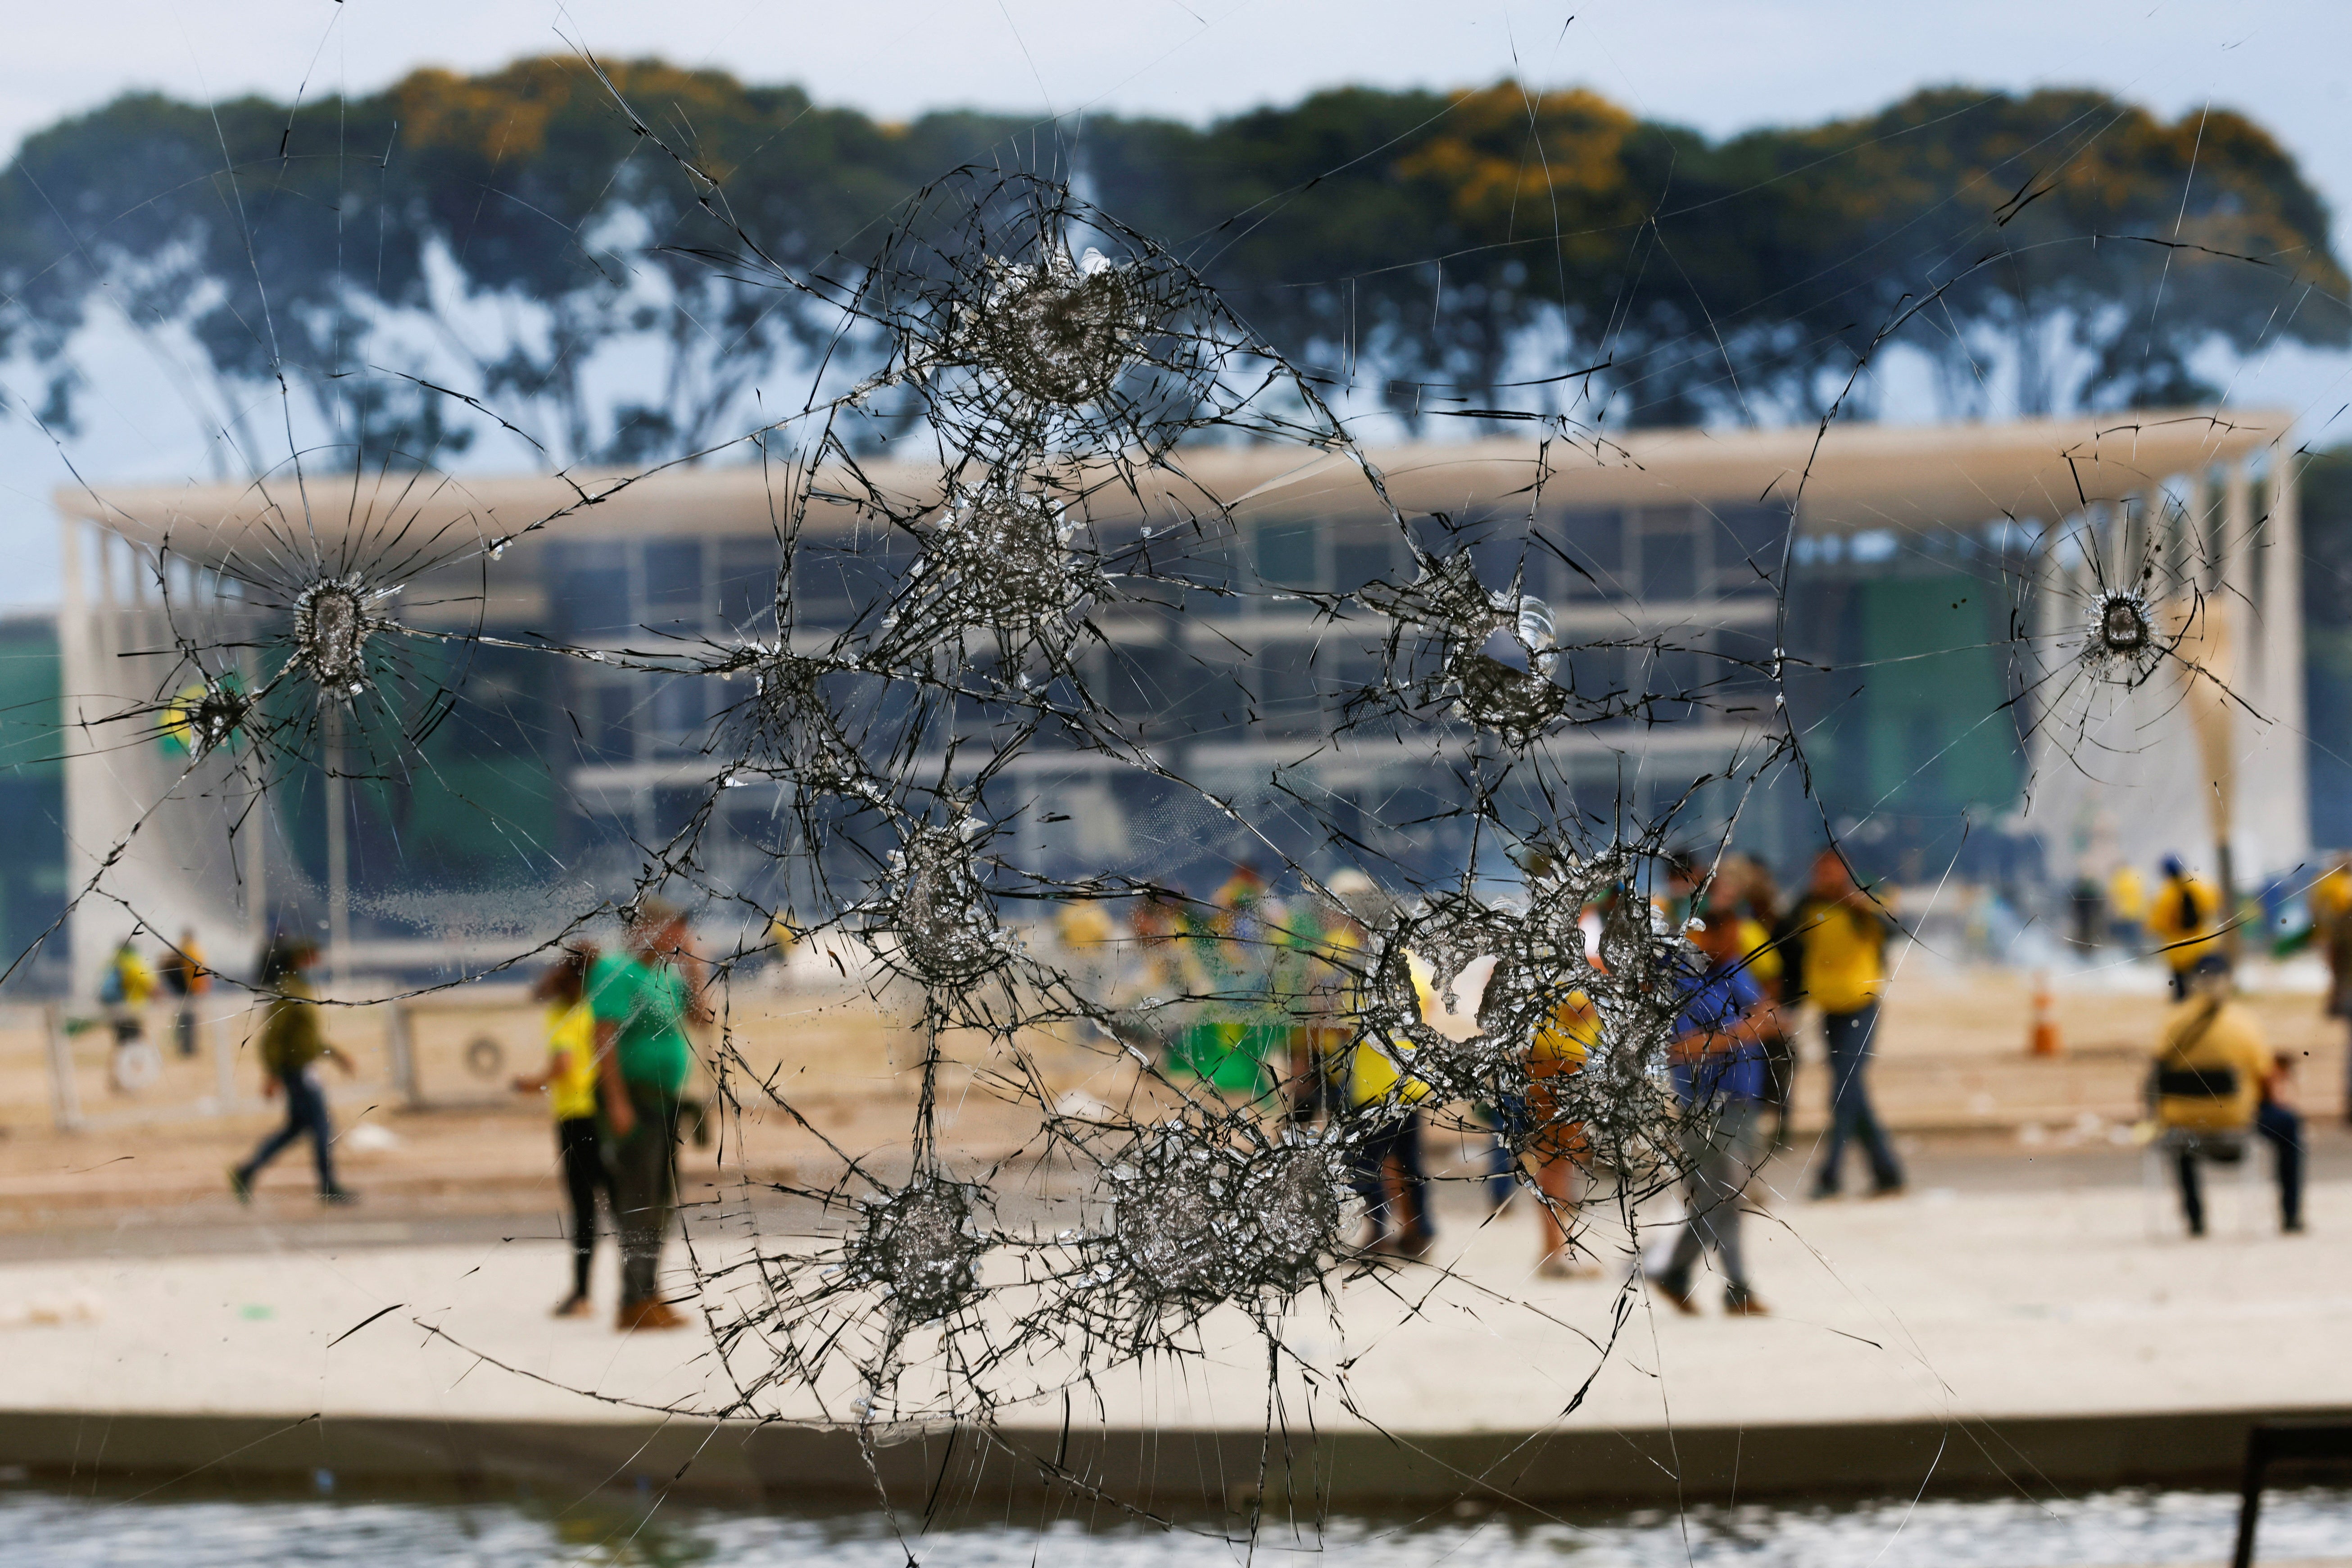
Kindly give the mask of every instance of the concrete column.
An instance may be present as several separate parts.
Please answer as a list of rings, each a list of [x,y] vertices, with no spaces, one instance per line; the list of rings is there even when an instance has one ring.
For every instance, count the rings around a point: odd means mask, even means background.
[[[72,900],[65,929],[74,994],[94,996],[115,930],[94,901],[75,898],[99,868],[97,855],[114,837],[114,824],[105,817],[104,803],[112,797],[103,762],[86,726],[101,717],[105,702],[97,613],[89,589],[103,581],[107,564],[102,535],[93,539],[88,525],[69,519],[60,521],[61,601],[58,625],[61,679],[60,737],[64,790],[67,894]]]
[[[2247,804],[2260,814],[2249,826],[2260,830],[2266,873],[2286,872],[2310,857],[2310,812],[2302,586],[2304,564],[2300,544],[2299,459],[2288,437],[2283,437],[2272,451],[2264,536],[2268,548],[2262,552],[2263,594],[2263,689],[2257,708],[2262,718],[2245,721],[2262,731],[2256,744],[2264,759],[2262,798]]]
[[[2259,654],[2250,605],[2256,524],[2251,473],[2242,458],[2225,469],[2221,534],[2215,570],[2212,609],[2223,629],[2229,671],[2216,671],[2233,692],[2252,702],[2260,683]]]
[[[2191,475],[2184,512],[2172,521],[2162,573],[2172,596],[2184,598],[2187,585],[2195,579],[2207,520],[2212,505],[2210,470],[2200,469]]]
[[[2039,696],[2031,699],[2037,773],[2043,730],[2057,692],[2063,684],[2043,679],[2074,651],[2069,635],[2076,626],[2074,572],[2069,561],[2077,535],[2076,520],[2058,518],[2046,527],[2038,554],[2035,591],[2035,644],[2032,681],[2042,689]]]

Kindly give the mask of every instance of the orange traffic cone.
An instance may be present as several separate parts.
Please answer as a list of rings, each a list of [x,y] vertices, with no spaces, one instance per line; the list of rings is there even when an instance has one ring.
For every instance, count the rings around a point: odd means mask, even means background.
[[[2047,972],[2037,972],[2034,980],[2032,1027],[2028,1053],[2035,1057],[2056,1057],[2062,1054],[2063,1045],[2060,1030],[2054,1016],[2054,1010]]]

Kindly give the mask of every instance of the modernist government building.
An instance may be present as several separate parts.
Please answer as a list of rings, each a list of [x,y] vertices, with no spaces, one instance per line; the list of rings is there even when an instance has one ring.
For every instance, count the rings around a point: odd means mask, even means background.
[[[1689,827],[1701,839],[1738,809],[1735,842],[1790,871],[1832,829],[1880,876],[2063,879],[2087,855],[2185,858],[2248,884],[2308,856],[2296,510],[2284,416],[2189,411],[1995,425],[1744,431],[1633,432],[1599,458],[1553,450],[1538,503],[1533,442],[1426,445],[1371,452],[1408,518],[1444,517],[1481,552],[1508,551],[1576,657],[1578,687],[1664,695],[1636,714],[1561,731],[1541,743],[1580,808],[1657,810],[1791,722],[1802,728],[1812,793],[1789,773],[1759,794],[1700,793]],[[466,633],[458,710],[424,739],[406,778],[327,783],[300,770],[230,839],[217,792],[164,803],[187,756],[123,731],[120,716],[164,694],[206,562],[254,557],[259,510],[289,488],[233,485],[62,493],[68,599],[61,624],[71,886],[129,835],[112,879],[153,925],[185,925],[233,952],[277,919],[333,908],[346,961],[361,968],[430,968],[511,946],[550,882],[627,879],[633,843],[660,843],[714,793],[713,710],[729,687],[504,645],[647,649],[773,637],[777,496],[758,467],[670,469],[454,571],[470,592],[410,584],[397,612],[407,625]],[[1099,613],[1107,700],[1180,773],[1247,804],[1278,766],[1305,765],[1328,798],[1392,820],[1409,792],[1445,787],[1428,749],[1329,742],[1346,696],[1377,674],[1376,649],[1339,637],[1308,598],[1215,593],[1156,606]],[[1393,525],[1343,462],[1235,446],[1185,453],[1185,468],[1233,505],[1231,533],[1200,549],[1266,584],[1331,594],[1411,574]],[[1151,868],[1179,881],[1217,877],[1243,847],[1165,818],[1164,803],[1129,766],[1041,736],[1007,779],[1031,804],[1018,817],[1083,824],[1056,841],[1115,862],[1152,834],[1181,837]],[[2204,730],[2176,678],[2086,703],[2077,665],[2095,583],[2126,561],[2153,563],[2156,605],[2200,604],[2197,660],[2241,700]],[[539,476],[450,480],[400,501],[414,537],[501,539],[577,499],[566,480]],[[799,644],[825,642],[897,569],[887,549],[825,537],[817,516],[793,587]],[[772,786],[724,790],[703,851],[711,876],[757,883],[777,817]],[[89,971],[131,921],[121,905],[84,900],[73,912],[76,969]],[[1758,671],[1778,645],[1788,656],[1787,711]]]

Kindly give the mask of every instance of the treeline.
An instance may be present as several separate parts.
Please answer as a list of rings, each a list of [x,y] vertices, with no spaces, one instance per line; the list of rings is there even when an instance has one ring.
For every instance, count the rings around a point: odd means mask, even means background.
[[[78,331],[101,317],[191,341],[201,352],[190,394],[236,439],[254,388],[283,374],[337,426],[413,447],[460,444],[484,424],[389,369],[457,388],[522,429],[551,461],[635,461],[695,448],[734,427],[764,377],[820,349],[835,321],[765,266],[846,281],[901,202],[950,168],[971,161],[1047,170],[1196,264],[1277,347],[1329,375],[1372,386],[1408,421],[1492,408],[1566,409],[1615,425],[1802,418],[1828,405],[1889,325],[1927,361],[1950,414],[2167,405],[2205,398],[2199,358],[2283,338],[2327,346],[2352,342],[2344,269],[2329,249],[2326,210],[2285,151],[2244,116],[2215,109],[2169,122],[2092,90],[1919,92],[1870,117],[1710,141],[1580,90],[1330,91],[1201,126],[1108,116],[1068,121],[943,111],[898,126],[813,102],[804,92],[646,61],[609,68],[610,88],[578,59],[541,58],[474,78],[424,69],[376,95],[289,104],[250,97],[206,106],[136,94],[33,135],[0,179],[0,350],[44,373],[48,418],[70,426]],[[731,227],[711,219],[694,179],[635,130],[614,96],[714,181]]]

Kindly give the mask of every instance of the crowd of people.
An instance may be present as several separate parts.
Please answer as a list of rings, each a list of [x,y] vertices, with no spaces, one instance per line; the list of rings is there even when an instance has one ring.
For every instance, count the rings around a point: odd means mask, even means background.
[[[1668,857],[1653,895],[1617,890],[1693,946],[1676,974],[1670,1083],[1680,1108],[1682,1226],[1648,1277],[1659,1298],[1696,1314],[1696,1276],[1711,1257],[1727,1315],[1762,1314],[1739,1235],[1759,1168],[1787,1140],[1801,1018],[1817,1016],[1830,1116],[1807,1185],[1816,1200],[1841,1193],[1849,1150],[1861,1158],[1872,1198],[1900,1195],[1906,1175],[1868,1089],[1895,920],[1833,848],[1816,857],[1803,895],[1786,902],[1760,861]],[[1206,901],[1160,895],[1139,900],[1122,934],[1095,903],[1066,906],[1060,935],[1072,952],[1123,952],[1130,991],[1182,999],[1152,1036],[1170,1079],[1226,1103],[1302,1124],[1386,1108],[1357,1149],[1352,1178],[1365,1212],[1363,1252],[1418,1259],[1436,1245],[1423,1121],[1431,1090],[1412,1076],[1410,1048],[1364,1033],[1361,987],[1383,896],[1360,873],[1332,878],[1328,899],[1278,900],[1255,868],[1244,865]],[[570,1217],[572,1279],[556,1315],[588,1316],[600,1200],[620,1241],[619,1329],[671,1329],[686,1321],[660,1294],[660,1257],[676,1213],[680,1111],[695,1058],[688,1028],[710,1017],[708,969],[695,952],[684,912],[650,897],[635,906],[618,952],[570,944],[534,988],[547,1010],[548,1057],[512,1088],[547,1097]],[[2148,1077],[2148,1128],[2176,1180],[2190,1235],[2206,1232],[2202,1171],[2271,1150],[2284,1230],[2301,1230],[2304,1141],[2286,1056],[2268,1049],[2252,1012],[2234,998],[2226,931],[2213,890],[2172,858],[2139,915],[2174,979],[2176,999]],[[1599,1273],[1577,1225],[1592,1159],[1580,1127],[1561,1116],[1558,1090],[1599,1039],[1591,1001],[1572,987],[1528,1047],[1525,1091],[1473,1109],[1492,1132],[1486,1193],[1495,1213],[1531,1191],[1538,1225],[1538,1271],[1562,1279]],[[273,939],[257,975],[266,1007],[257,1042],[266,1096],[283,1100],[287,1120],[228,1174],[240,1201],[270,1160],[308,1137],[323,1202],[353,1200],[337,1178],[322,1066],[353,1067],[324,1037],[308,973],[319,955],[308,940]],[[113,958],[104,995],[121,1051],[143,1042],[142,1008],[160,987],[185,1004],[211,981],[193,935],[184,935],[155,973],[127,939]],[[2330,1011],[2352,1015],[2352,867],[2313,890],[2314,934],[2336,973]],[[1424,1024],[1462,1039],[1478,1032],[1477,977],[1466,997],[1423,965],[1413,971]],[[1601,906],[1586,910],[1585,963],[1600,968]]]
[[[113,1041],[107,1079],[114,1094],[133,1094],[153,1083],[161,1074],[160,1052],[146,1037],[148,1010],[159,991],[170,996],[173,1012],[173,1038],[177,1053],[184,1058],[196,1054],[197,1002],[210,990],[213,976],[194,931],[184,931],[177,942],[166,944],[158,961],[151,963],[139,946],[140,931],[136,928],[117,945],[101,974],[99,1000]]]
[[[624,1331],[678,1328],[688,1321],[661,1294],[661,1258],[677,1210],[677,1154],[686,1089],[695,1060],[688,1027],[709,1021],[709,970],[695,950],[684,911],[650,896],[634,906],[620,951],[600,952],[586,943],[569,944],[534,986],[548,1011],[548,1053],[541,1070],[514,1079],[516,1091],[546,1096],[554,1119],[557,1158],[569,1202],[572,1263],[570,1289],[553,1310],[561,1318],[591,1316],[591,1268],[598,1233],[600,1195],[619,1241],[621,1289],[614,1325]],[[227,1173],[231,1191],[247,1203],[259,1173],[284,1150],[306,1137],[311,1142],[320,1201],[336,1205],[355,1201],[334,1173],[332,1121],[319,1069],[330,1062],[351,1074],[354,1064],[323,1036],[317,996],[306,975],[318,958],[315,945],[297,935],[274,939],[265,953],[256,986],[267,998],[256,1045],[267,1097],[284,1100],[288,1120]]]
[[[1693,941],[1675,1022],[1673,1089],[1683,1108],[1684,1229],[1654,1283],[1677,1309],[1698,1311],[1690,1282],[1703,1255],[1714,1254],[1729,1313],[1761,1314],[1738,1242],[1738,1216],[1758,1167],[1787,1137],[1801,1011],[1810,1005],[1821,1016],[1834,1118],[1811,1185],[1816,1198],[1836,1195],[1848,1147],[1866,1159],[1873,1197],[1904,1191],[1904,1169],[1870,1099],[1868,1080],[1893,921],[1833,850],[1822,852],[1802,898],[1785,905],[1762,863],[1737,856],[1706,868],[1689,857],[1668,858],[1649,917]],[[1435,1246],[1423,1118],[1430,1090],[1412,1077],[1409,1048],[1366,1037],[1358,1025],[1370,920],[1383,905],[1369,879],[1350,871],[1329,881],[1330,900],[1275,900],[1255,868],[1244,865],[1206,901],[1148,899],[1134,914],[1131,937],[1143,971],[1137,988],[1164,997],[1204,998],[1159,1031],[1169,1075],[1233,1103],[1258,1103],[1296,1121],[1359,1115],[1379,1102],[1390,1111],[1357,1146],[1354,1182],[1367,1215],[1362,1250],[1414,1259]],[[1532,1188],[1539,1229],[1538,1273],[1569,1278],[1601,1272],[1574,1233],[1591,1157],[1580,1128],[1558,1114],[1559,1079],[1580,1069],[1600,1029],[1590,998],[1571,989],[1529,1046],[1526,1092],[1474,1110],[1493,1132],[1487,1194],[1496,1211]],[[1450,977],[1426,976],[1413,972],[1425,1025],[1461,1038],[1477,1032],[1475,999],[1444,1001]],[[1065,925],[1069,944],[1107,940],[1093,925]],[[1583,913],[1592,938],[1610,911],[1598,905]],[[1599,942],[1587,940],[1585,963],[1599,967]]]

